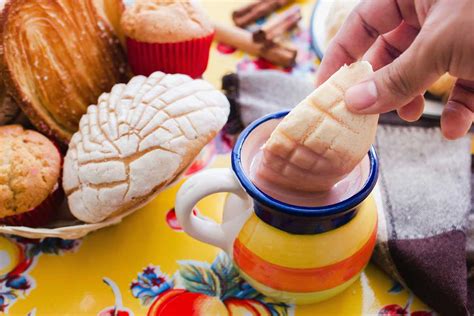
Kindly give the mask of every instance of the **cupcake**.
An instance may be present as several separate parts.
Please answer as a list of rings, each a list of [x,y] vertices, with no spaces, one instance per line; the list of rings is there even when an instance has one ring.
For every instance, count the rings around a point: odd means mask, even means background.
[[[45,137],[37,132],[23,129],[20,125],[9,125],[0,127],[0,225],[40,227],[45,225],[53,219],[63,196],[59,183],[61,164],[62,157],[55,145]]]
[[[121,17],[121,25],[126,38],[129,64],[135,74],[148,76],[155,71],[162,71],[166,73],[179,73],[186,74],[194,78],[200,77],[206,69],[209,57],[209,52],[214,32],[212,25],[202,9],[188,1],[137,0],[134,4],[127,8]]]

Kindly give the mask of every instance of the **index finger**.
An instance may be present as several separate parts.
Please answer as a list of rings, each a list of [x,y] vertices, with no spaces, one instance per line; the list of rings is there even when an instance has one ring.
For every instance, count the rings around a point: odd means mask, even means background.
[[[402,17],[396,0],[370,0],[368,1],[363,1],[357,5],[348,17],[341,28],[331,42],[326,52],[318,71],[316,80],[317,86],[326,80],[344,64],[350,64],[360,59],[380,35],[388,32],[396,28],[402,21]]]

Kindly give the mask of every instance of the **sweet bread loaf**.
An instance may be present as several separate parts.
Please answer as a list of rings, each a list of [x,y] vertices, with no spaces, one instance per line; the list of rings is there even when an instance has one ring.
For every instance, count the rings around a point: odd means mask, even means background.
[[[97,105],[91,105],[80,121],[80,130],[73,136],[65,159],[63,184],[72,214],[82,221],[91,223],[100,222],[108,217],[142,206],[183,172],[205,145],[213,138],[226,122],[229,111],[229,104],[225,96],[205,81],[192,79],[185,75],[166,75],[161,72],[155,72],[150,77],[136,76],[127,84],[116,84],[110,92],[100,95]]]

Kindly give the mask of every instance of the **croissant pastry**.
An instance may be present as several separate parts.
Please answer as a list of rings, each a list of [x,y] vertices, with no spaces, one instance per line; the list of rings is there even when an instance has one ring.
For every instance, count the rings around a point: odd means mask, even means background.
[[[99,12],[102,17],[107,20],[109,24],[113,29],[115,34],[119,38],[123,45],[125,41],[124,35],[120,23],[121,17],[124,10],[125,10],[125,6],[122,0],[94,0],[95,5]]]
[[[89,105],[95,102],[102,91],[109,91],[115,83],[127,80],[128,73],[125,56],[119,41],[105,20],[101,18],[92,0],[10,0],[2,11],[0,40],[3,48],[2,61],[6,85],[18,104],[31,121],[39,130],[64,142],[68,142],[73,133],[77,131],[79,121]]]
[[[229,111],[229,104],[225,96],[204,80],[193,80],[188,76],[179,74],[167,75],[161,72],[155,72],[150,77],[136,76],[127,84],[116,84],[110,92],[100,95],[97,105],[91,105],[80,121],[80,128],[71,140],[64,164],[63,186],[68,198],[68,204],[73,215],[84,222],[95,223],[128,210],[136,209],[145,204],[183,172],[207,143],[213,138],[226,122]]]

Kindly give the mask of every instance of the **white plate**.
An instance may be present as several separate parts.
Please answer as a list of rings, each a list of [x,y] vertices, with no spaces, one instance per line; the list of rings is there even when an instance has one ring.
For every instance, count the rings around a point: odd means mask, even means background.
[[[330,12],[331,4],[332,0],[317,0],[316,5],[315,3],[310,21],[310,27],[311,47],[320,60],[323,58],[326,48],[326,26],[325,22]],[[425,117],[438,119],[441,115],[443,108],[443,103],[439,100],[429,98],[425,98],[425,106],[423,116]]]

